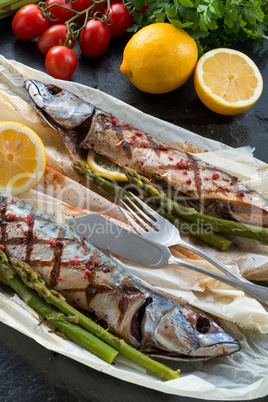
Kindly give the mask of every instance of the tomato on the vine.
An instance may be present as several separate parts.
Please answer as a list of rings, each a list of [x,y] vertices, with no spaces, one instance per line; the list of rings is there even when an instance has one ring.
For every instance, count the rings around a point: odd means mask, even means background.
[[[80,38],[80,48],[83,54],[90,57],[96,57],[103,53],[108,46],[110,41],[111,35],[109,27],[105,24],[98,20],[92,19],[87,22],[85,28],[81,31]]]
[[[67,26],[64,24],[57,24],[49,27],[42,33],[38,40],[37,45],[39,49],[42,53],[47,54],[47,53],[51,47],[59,45],[65,45],[66,39],[67,41],[68,33]],[[75,42],[72,38],[71,36],[69,39],[70,43],[66,44],[67,46],[72,48],[74,46]]]
[[[46,56],[45,63],[48,74],[55,78],[64,80],[68,80],[74,73],[76,69],[77,65],[77,56],[73,50],[64,46],[53,46],[48,52]]]
[[[72,11],[74,2],[73,4],[72,2],[65,0],[46,0],[45,2],[46,4],[44,8],[46,9],[48,7],[56,3],[69,9],[67,9],[67,10],[61,7],[55,6],[51,7],[49,10],[53,16],[52,15],[52,20],[50,20],[50,25],[60,24],[64,23],[75,15],[76,14]]]
[[[74,3],[73,4],[73,9],[80,12],[85,10],[94,4],[93,3],[91,0],[78,0]],[[106,2],[102,2],[104,3],[96,4],[95,6],[89,14],[89,16],[93,16],[96,12],[102,12],[106,6]],[[76,21],[81,25],[83,25],[85,20],[85,14],[83,14],[77,18]]]
[[[122,3],[115,3],[110,5],[110,11],[108,15],[107,20],[108,23],[112,22],[112,23],[109,27],[109,28],[111,32],[111,37],[117,37],[123,35],[126,31],[132,24],[133,22],[132,17]],[[107,10],[107,7],[104,11],[104,14]]]
[[[16,36],[21,39],[33,39],[37,37],[47,28],[49,24],[49,20],[45,17],[40,9],[37,4],[28,4],[19,9],[13,18],[11,27]]]

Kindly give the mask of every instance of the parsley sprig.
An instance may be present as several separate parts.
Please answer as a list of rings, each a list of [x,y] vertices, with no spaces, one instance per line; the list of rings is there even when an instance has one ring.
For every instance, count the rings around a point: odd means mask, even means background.
[[[263,39],[268,39],[266,35],[268,28],[268,1],[265,0],[170,0],[124,0],[128,9],[133,10],[132,15],[135,24],[128,31],[136,32],[139,28],[155,22],[169,22],[187,31],[198,43],[201,52],[217,47],[229,47],[239,42],[243,42],[247,39],[252,38],[258,46],[263,44]]]

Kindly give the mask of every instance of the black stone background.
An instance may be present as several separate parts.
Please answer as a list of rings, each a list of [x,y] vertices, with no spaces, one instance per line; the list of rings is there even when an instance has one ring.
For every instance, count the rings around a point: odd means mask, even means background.
[[[122,37],[113,39],[104,54],[95,59],[86,58],[78,51],[78,67],[72,78],[73,81],[97,88],[149,114],[195,132],[202,136],[214,139],[235,147],[250,145],[255,148],[254,156],[268,163],[268,115],[267,111],[268,91],[268,41],[262,49],[249,42],[236,47],[254,60],[263,75],[264,83],[263,94],[257,103],[247,111],[237,116],[221,116],[210,111],[200,102],[195,92],[192,79],[175,91],[161,95],[144,94],[134,87],[128,79],[120,73],[119,68],[122,61],[122,52],[130,36],[126,35]],[[178,402],[198,402],[198,399],[165,394],[129,383],[98,372],[68,358],[45,349],[31,339],[3,324],[0,324],[0,402],[55,402],[85,402],[132,402],[136,401],[145,402],[153,401]],[[22,41],[17,39],[10,28],[12,17],[0,21],[0,54],[7,58],[16,60],[38,70],[45,71],[45,56],[38,51],[36,40]],[[255,400],[259,402],[268,402],[268,396]]]

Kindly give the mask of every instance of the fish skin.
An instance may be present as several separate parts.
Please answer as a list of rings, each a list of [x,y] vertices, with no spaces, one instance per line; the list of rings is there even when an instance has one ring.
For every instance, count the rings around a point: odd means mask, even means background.
[[[112,114],[100,110],[67,91],[51,85],[47,85],[33,80],[26,80],[25,86],[32,104],[39,115],[60,133],[71,160],[84,158],[83,150],[92,148],[99,153],[120,166],[127,166],[148,177],[154,177],[169,184],[177,191],[184,194],[194,200],[201,200],[201,210],[205,212],[211,210],[213,215],[262,226],[268,227],[268,200],[235,177],[200,160],[191,154],[166,145],[159,142],[147,133],[142,132],[133,126],[117,119]],[[79,119],[79,108],[83,105]],[[59,98],[63,101],[59,106]]]
[[[240,345],[232,336],[228,334],[211,318],[204,313],[193,308],[172,301],[149,288],[106,255],[66,227],[60,224],[52,218],[23,201],[0,191],[0,243],[4,245],[9,255],[25,261],[42,275],[47,285],[63,294],[70,303],[74,303],[77,307],[91,312],[100,320],[105,322],[111,332],[123,339],[130,344],[147,354],[173,360],[190,359],[205,359],[232,354],[240,349]]]

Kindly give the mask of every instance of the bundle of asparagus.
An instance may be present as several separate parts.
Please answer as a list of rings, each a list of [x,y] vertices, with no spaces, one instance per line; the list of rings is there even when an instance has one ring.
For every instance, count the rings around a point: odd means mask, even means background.
[[[1,0],[0,3],[0,19],[2,19],[9,16],[13,14],[19,9],[24,6],[28,4],[33,4],[33,3],[37,4],[40,0]]]
[[[150,180],[131,169],[124,167],[124,171],[130,183],[145,199],[149,200],[149,205],[155,209],[162,207],[159,213],[164,217],[170,221],[177,227],[190,235],[203,241],[221,250],[226,250],[232,242],[218,233],[224,233],[257,240],[268,243],[268,228],[261,227],[230,220],[223,219],[207,215],[199,212],[193,208],[183,206],[169,198],[164,192],[154,187]],[[131,198],[131,194],[126,190],[113,182],[106,180],[93,170],[85,163],[81,161],[76,161],[73,165],[74,170],[78,173],[84,176],[91,182],[105,190],[117,198],[123,198],[125,195]]]
[[[163,364],[153,360],[129,345],[123,340],[118,338],[107,331],[65,301],[64,297],[57,292],[49,290],[41,276],[26,263],[14,258],[9,259],[3,250],[0,250],[0,280],[4,280],[21,298],[25,303],[31,307],[42,317],[70,339],[77,344],[108,363],[112,363],[118,354],[120,353],[135,363],[143,367],[160,378],[166,381],[179,378],[179,371],[174,371]]]

